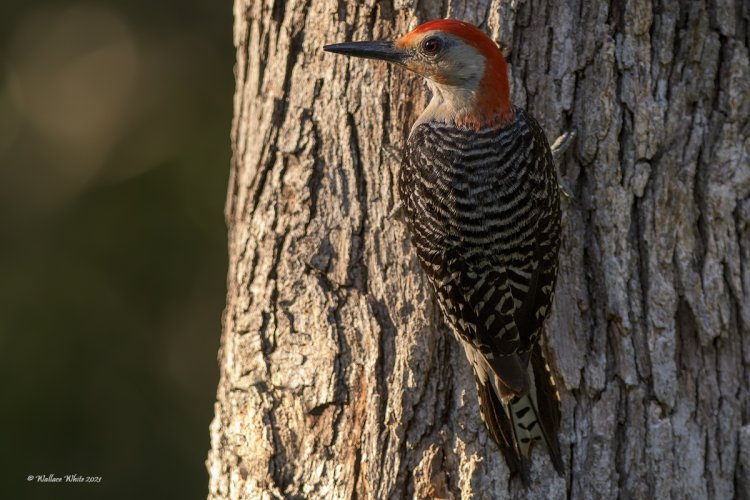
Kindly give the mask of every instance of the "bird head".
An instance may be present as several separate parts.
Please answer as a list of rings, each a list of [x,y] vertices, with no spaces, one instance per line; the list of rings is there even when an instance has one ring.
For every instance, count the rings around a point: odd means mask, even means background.
[[[506,61],[497,45],[482,30],[468,23],[452,20],[435,20],[423,24],[394,41],[364,41],[333,44],[324,46],[325,51],[351,56],[382,60],[402,66],[424,77],[433,92],[433,98],[415,126],[422,122],[430,120],[451,121],[460,126],[479,128],[483,126],[512,122],[513,112],[510,100]]]

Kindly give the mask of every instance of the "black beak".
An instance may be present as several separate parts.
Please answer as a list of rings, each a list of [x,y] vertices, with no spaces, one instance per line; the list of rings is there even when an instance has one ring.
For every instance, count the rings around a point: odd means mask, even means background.
[[[394,43],[390,41],[363,41],[361,42],[349,42],[326,45],[323,47],[325,51],[340,54],[357,57],[381,60],[399,64],[403,64],[409,56],[408,52],[395,47]]]

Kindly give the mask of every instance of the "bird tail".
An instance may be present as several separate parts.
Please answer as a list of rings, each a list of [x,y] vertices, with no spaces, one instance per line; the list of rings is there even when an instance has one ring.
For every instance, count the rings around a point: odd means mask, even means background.
[[[560,422],[559,399],[551,374],[542,354],[541,348],[537,344],[531,355],[531,362],[529,367],[530,391],[526,394],[500,399],[489,378],[483,383],[477,376],[477,383],[482,417],[493,440],[497,443],[504,455],[512,474],[518,474],[527,487],[530,482],[531,447],[536,443],[541,443],[547,447],[553,466],[561,476],[565,472],[557,436]]]

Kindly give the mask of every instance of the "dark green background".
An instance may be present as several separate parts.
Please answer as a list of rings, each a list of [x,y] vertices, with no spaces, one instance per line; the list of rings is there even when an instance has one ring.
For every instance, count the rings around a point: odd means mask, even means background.
[[[3,1],[0,19],[0,297],[0,377],[3,401],[0,423],[3,456],[0,497],[11,499],[36,498],[204,498],[207,490],[206,458],[218,370],[217,357],[225,292],[226,238],[223,211],[229,163],[233,81],[232,6],[230,1],[182,0],[111,0],[99,2]],[[27,483],[29,474],[101,476],[101,485]]]

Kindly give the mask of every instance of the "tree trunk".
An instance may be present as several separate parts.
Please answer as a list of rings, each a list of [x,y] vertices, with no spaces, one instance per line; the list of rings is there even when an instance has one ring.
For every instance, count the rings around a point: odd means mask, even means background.
[[[461,497],[496,498],[730,498],[750,495],[750,400],[747,388],[750,362],[750,6],[744,0],[575,0],[369,1],[364,2],[236,0],[234,9],[237,56],[233,159],[227,205],[230,261],[227,304],[219,359],[221,371],[208,460],[210,498],[304,497],[317,498]],[[535,450],[530,491],[509,478],[505,462],[480,420],[475,383],[463,352],[444,323],[411,248],[405,226],[390,215],[398,201],[395,184],[400,163],[388,150],[401,147],[427,96],[420,78],[384,63],[338,57],[322,52],[324,43],[366,39],[392,39],[427,19],[453,17],[482,25],[508,54],[514,102],[538,118],[551,142],[564,131],[577,127],[578,140],[559,164],[561,181],[573,194],[563,207],[564,236],[555,302],[545,342],[561,393],[563,422],[560,438],[567,475],[557,476],[543,450]]]

